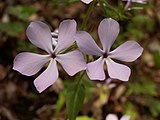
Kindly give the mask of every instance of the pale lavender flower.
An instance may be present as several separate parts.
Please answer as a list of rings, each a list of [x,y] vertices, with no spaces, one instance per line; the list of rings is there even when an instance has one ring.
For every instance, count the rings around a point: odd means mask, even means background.
[[[105,120],[118,120],[118,117],[114,114],[111,113],[107,115]],[[126,115],[124,115],[119,119],[122,120],[130,120],[130,116]]]
[[[88,4],[94,0],[80,0],[83,2],[87,4]]]
[[[60,51],[64,50],[70,46],[75,40],[74,41],[74,36],[76,32],[76,22],[73,20],[66,20],[62,22],[61,23],[58,30],[58,41],[56,46],[54,50],[53,51],[52,44],[52,37],[51,32],[48,26],[44,23],[39,21],[33,22],[28,27],[26,32],[27,36],[31,43],[40,48],[44,50],[49,54],[47,55],[42,55],[33,53],[25,52],[19,54],[15,57],[14,62],[13,69],[18,71],[24,75],[29,76],[31,76],[35,74],[48,62],[49,62],[49,64],[46,70],[34,80],[34,84],[36,88],[40,93],[50,86],[58,79],[59,73],[57,67],[57,61],[61,64],[65,71],[71,76],[75,75],[78,72],[82,70],[86,69],[86,64],[82,54],[79,50],[75,50],[67,53],[65,54],[59,54]]]
[[[91,80],[103,80],[106,78],[104,70],[104,62],[106,62],[109,76],[111,78],[118,79],[124,81],[128,81],[131,72],[130,68],[125,65],[120,64],[114,61],[114,59],[121,60],[119,61],[131,62],[137,59],[142,53],[143,49],[137,42],[133,41],[128,41],[124,43],[114,50],[112,51],[110,51],[110,49],[115,40],[118,35],[119,31],[119,26],[118,22],[110,18],[108,19],[106,19],[102,20],[99,26],[98,31],[99,37],[103,47],[103,50],[100,49],[97,45],[93,39],[90,35],[90,34],[84,31],[78,32],[76,35],[76,41],[79,48],[82,52],[88,55],[95,55],[100,57],[95,61],[91,62],[87,64],[87,69],[86,71],[88,75]]]

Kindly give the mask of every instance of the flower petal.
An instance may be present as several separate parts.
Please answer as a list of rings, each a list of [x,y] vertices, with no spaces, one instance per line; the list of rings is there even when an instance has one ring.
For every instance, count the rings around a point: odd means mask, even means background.
[[[86,69],[87,74],[91,80],[104,80],[105,78],[104,65],[104,61],[103,57],[100,57],[99,59],[93,62],[88,63],[87,66],[87,71]]]
[[[118,117],[114,114],[110,114],[112,113],[108,114],[105,120],[118,120]]]
[[[125,9],[127,9],[131,4],[132,0],[128,0],[126,6],[125,4]]]
[[[90,55],[95,55],[99,56],[103,55],[103,51],[98,47],[96,43],[90,35],[90,34],[84,31],[80,31],[82,32],[78,32],[75,36],[76,41],[79,48],[83,53]]]
[[[123,61],[127,62],[131,62],[135,60],[142,54],[143,50],[143,49],[137,42],[133,41],[128,41],[124,43],[117,48],[113,51],[109,53],[109,57],[112,58]]]
[[[40,94],[42,92],[50,86],[57,80],[59,75],[56,62],[55,60],[51,60],[46,70],[34,80],[34,84],[36,88],[39,92]]]
[[[108,58],[106,60],[107,65],[108,73],[111,78],[118,79],[124,81],[128,81],[129,79],[130,74],[131,72],[130,68],[125,65],[120,64],[113,61],[112,59]]]
[[[76,51],[69,52],[65,54],[60,54],[56,56],[57,61],[61,64],[65,71],[71,76],[75,75],[76,73],[82,70],[85,70],[87,65],[86,64],[86,63],[81,52],[78,50],[74,50]]]
[[[115,40],[118,35],[119,31],[119,26],[118,22],[110,18],[106,19],[103,19],[100,23],[98,30],[99,37],[101,41],[103,48],[105,52],[109,52],[110,49]]]
[[[13,69],[18,71],[24,75],[29,76],[36,74],[45,64],[46,63],[48,62],[50,58],[49,55],[41,55],[33,53],[25,52],[19,54],[15,57],[14,62]]]
[[[120,120],[130,120],[130,116],[128,115],[123,115]]]
[[[83,2],[87,4],[88,4],[94,0],[80,0]]]
[[[51,32],[49,28],[45,23],[38,21],[34,22],[31,22],[31,23],[28,27],[26,31],[27,36],[28,38],[31,42],[31,43],[44,50],[48,52],[49,53],[51,53],[53,51],[52,48],[52,39]]]
[[[75,40],[74,38],[76,31],[76,25],[77,25],[75,21],[76,20],[65,20],[62,22],[61,23],[58,30],[59,34],[58,35],[58,42],[56,47],[54,51],[56,52],[54,53],[58,53],[58,52],[67,48],[72,45],[72,44]]]

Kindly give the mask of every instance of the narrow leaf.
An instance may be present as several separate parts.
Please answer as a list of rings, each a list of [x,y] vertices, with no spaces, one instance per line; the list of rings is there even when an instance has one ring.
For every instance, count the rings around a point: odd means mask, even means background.
[[[68,116],[69,120],[75,120],[78,113],[83,103],[85,96],[85,89],[83,85],[81,84],[77,84],[79,85],[74,85],[70,86],[67,88],[66,101],[67,108],[68,112]]]

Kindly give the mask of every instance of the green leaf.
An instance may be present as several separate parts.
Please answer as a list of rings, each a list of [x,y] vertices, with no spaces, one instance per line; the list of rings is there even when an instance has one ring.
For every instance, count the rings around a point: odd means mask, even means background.
[[[90,87],[94,87],[95,89],[95,86],[94,81],[90,80],[88,76],[86,74],[84,75],[83,76],[82,80],[81,80],[83,84],[86,88]]]
[[[25,28],[23,24],[19,22],[11,22],[7,23],[0,23],[0,30],[10,36],[13,36],[14,37],[18,35],[22,32],[23,32]]]
[[[133,92],[131,93],[140,94],[149,95],[153,96],[157,96],[158,92],[157,94],[156,86],[157,88],[156,84],[148,80],[145,79],[147,78],[141,77],[139,81],[135,83],[131,83],[129,86],[129,91]]]
[[[66,103],[68,112],[68,116],[69,120],[75,120],[78,113],[83,103],[85,96],[85,89],[83,85],[81,84],[77,84],[79,85],[72,85],[68,86],[66,96]]]
[[[85,90],[85,92],[87,96],[85,98],[85,102],[90,101],[92,99],[93,99],[96,89],[95,85],[95,81],[90,80],[88,76],[87,75],[86,73],[84,76],[83,74],[82,81],[81,79],[83,86],[84,84]]]
[[[110,17],[115,19],[118,20],[120,16],[119,17],[119,12],[113,7],[104,0],[99,0],[99,3],[104,13],[104,14],[107,18]]]
[[[137,27],[140,27],[145,28],[149,31],[153,31],[154,29],[154,22],[152,18],[148,16],[136,15],[133,19],[133,21]]]
[[[93,118],[92,117],[84,116],[79,116],[75,119],[78,120],[97,120]]]
[[[143,32],[139,29],[134,28],[130,28],[129,30],[128,28],[128,34],[132,34],[135,38],[136,39],[142,39],[144,36]]]
[[[150,103],[149,108],[149,109],[151,113],[154,117],[156,117],[160,115],[160,100],[156,99],[152,97],[148,98],[148,99]]]
[[[13,6],[8,8],[8,13],[12,14],[12,15],[16,16],[20,19],[25,21],[28,20],[31,15],[36,12],[36,11],[35,7],[31,6],[26,5],[28,6],[24,5],[23,6],[21,5],[16,5],[18,6]]]

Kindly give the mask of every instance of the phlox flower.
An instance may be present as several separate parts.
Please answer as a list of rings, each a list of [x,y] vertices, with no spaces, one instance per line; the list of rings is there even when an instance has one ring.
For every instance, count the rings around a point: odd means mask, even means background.
[[[83,2],[87,4],[88,4],[94,0],[80,0]]]
[[[114,114],[111,113],[107,115],[105,120],[118,120],[118,117]],[[119,119],[122,120],[130,120],[130,116],[126,115],[124,115]]]
[[[32,53],[27,52],[23,52],[19,54],[15,57],[14,62],[13,69],[18,71],[24,75],[29,76],[31,76],[37,73],[45,64],[49,62],[49,64],[45,71],[34,80],[34,84],[36,88],[40,93],[50,86],[58,79],[59,73],[57,67],[57,62],[59,62],[62,66],[65,71],[71,76],[75,75],[78,72],[82,70],[86,69],[86,64],[81,52],[79,50],[75,50],[64,54],[60,54],[60,52],[64,50],[70,46],[75,40],[74,41],[74,36],[76,32],[76,22],[73,20],[63,20],[65,21],[61,22],[58,31],[58,41],[54,49],[52,47],[52,37],[51,32],[48,26],[44,23],[39,21],[33,22],[29,25],[26,31],[27,36],[31,43],[40,48],[44,50],[49,54],[47,55],[43,55]]]
[[[80,50],[84,53],[88,55],[92,55],[99,56],[99,58],[95,61],[91,62],[87,64],[87,68],[86,70],[87,74],[91,80],[103,80],[106,78],[104,70],[104,63],[106,63],[108,72],[110,78],[118,79],[124,81],[128,81],[131,72],[130,68],[125,65],[121,64],[118,63],[114,61],[115,59],[118,60],[127,62],[131,62],[137,59],[142,53],[143,49],[137,42],[133,41],[128,41],[124,43],[114,50],[112,51],[110,51],[111,47],[115,40],[118,35],[119,31],[119,26],[118,22],[110,18],[108,19],[103,19],[100,24],[98,28],[98,33],[100,40],[102,44],[103,50],[99,48],[95,41],[93,39],[90,35],[90,34],[84,31],[81,31],[77,33],[75,37],[76,39],[77,44]]]

